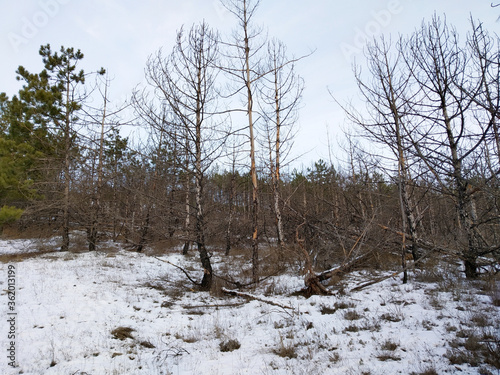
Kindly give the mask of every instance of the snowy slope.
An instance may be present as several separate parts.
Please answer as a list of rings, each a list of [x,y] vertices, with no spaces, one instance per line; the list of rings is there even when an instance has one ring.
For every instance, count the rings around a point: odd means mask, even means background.
[[[268,280],[253,293],[290,307],[284,309],[259,301],[192,291],[190,284],[179,270],[151,256],[120,250],[92,253],[50,253],[0,264],[0,288],[4,291],[0,299],[0,335],[3,349],[8,347],[7,275],[9,265],[16,268],[16,344],[17,368],[8,367],[6,349],[0,359],[0,374],[247,374],[456,374],[498,374],[499,370],[483,361],[474,367],[467,363],[452,363],[444,356],[464,349],[459,345],[473,335],[500,338],[500,308],[492,303],[489,291],[480,292],[480,286],[466,282],[453,270],[435,282],[422,282],[415,276],[408,285],[401,285],[399,278],[389,279],[357,292],[328,297],[292,297],[288,294],[303,287],[300,277],[285,275]],[[174,252],[160,257],[189,269],[192,274],[200,276],[196,257],[184,258]],[[32,248],[29,241],[0,241],[0,252],[10,254]],[[346,289],[372,277],[367,273],[359,272],[350,276]],[[221,344],[235,339],[241,346],[233,351],[221,351]],[[117,338],[122,331],[131,337]]]

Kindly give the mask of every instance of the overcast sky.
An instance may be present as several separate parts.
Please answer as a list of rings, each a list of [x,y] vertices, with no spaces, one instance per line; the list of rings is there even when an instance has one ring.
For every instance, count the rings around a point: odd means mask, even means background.
[[[429,20],[435,12],[439,15],[446,14],[447,21],[458,29],[461,37],[465,39],[470,15],[483,22],[487,30],[493,33],[500,32],[500,22],[496,22],[500,14],[500,7],[491,9],[489,0],[360,0],[356,1],[322,0],[262,0],[256,19],[268,32],[268,36],[280,38],[287,46],[289,53],[299,56],[315,50],[313,55],[300,62],[297,68],[306,83],[299,123],[300,130],[295,141],[295,155],[309,152],[302,160],[307,167],[313,160],[328,158],[327,132],[332,140],[332,146],[337,147],[336,141],[341,138],[341,128],[348,126],[341,111],[328,94],[328,89],[341,101],[349,101],[356,93],[352,70],[352,60],[363,62],[362,49],[366,40],[382,34],[389,35],[408,34],[418,28],[424,18]],[[234,19],[220,5],[218,0],[42,0],[0,0],[0,47],[2,54],[0,61],[0,91],[12,96],[21,88],[15,77],[16,68],[21,65],[36,73],[43,69],[38,52],[40,45],[50,43],[54,50],[62,46],[79,48],[85,55],[82,67],[88,72],[104,66],[114,79],[111,88],[112,98],[123,101],[137,84],[144,81],[144,67],[148,56],[162,47],[169,51],[175,40],[176,31],[183,25],[189,26],[203,20],[227,35],[234,25]]]

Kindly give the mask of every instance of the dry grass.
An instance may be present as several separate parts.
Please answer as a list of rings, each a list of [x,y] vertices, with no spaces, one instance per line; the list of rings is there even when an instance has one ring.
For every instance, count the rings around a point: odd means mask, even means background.
[[[49,251],[35,252],[26,253],[14,254],[8,254],[0,255],[0,262],[2,263],[6,263],[21,262],[28,259],[31,259],[39,257],[41,255],[47,254],[55,252],[55,250],[47,250]]]
[[[327,306],[322,305],[324,306],[321,306],[320,311],[322,315],[327,315],[334,314],[337,310],[336,308],[332,308]]]
[[[117,327],[111,331],[113,338],[117,339],[122,341],[129,338],[134,340],[134,336],[132,334],[135,330],[129,327]]]
[[[355,310],[349,310],[344,313],[344,319],[351,321],[356,320],[363,318],[364,317]]]
[[[478,367],[485,364],[500,370],[500,338],[497,334],[485,331],[481,334],[471,331],[458,331],[455,339],[450,342],[450,349],[447,350],[445,356],[450,362],[452,364],[456,365],[467,364],[473,367]]]
[[[350,333],[358,332],[360,331],[360,327],[352,324],[344,328],[343,333],[345,333],[352,332]]]

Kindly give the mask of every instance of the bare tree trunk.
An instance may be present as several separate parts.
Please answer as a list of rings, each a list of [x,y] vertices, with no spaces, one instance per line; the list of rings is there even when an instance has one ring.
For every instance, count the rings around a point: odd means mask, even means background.
[[[65,156],[64,165],[64,188],[63,209],[62,240],[61,251],[68,251],[70,241],[69,236],[70,216],[69,218],[70,202],[70,164],[71,156],[70,158],[71,142],[71,114],[69,106],[70,106],[70,81],[68,77],[66,85],[66,109],[65,116],[64,139]]]
[[[278,78],[278,73],[275,69],[274,79],[275,97],[276,132],[275,149],[275,169],[273,174],[272,172],[272,178],[274,202],[274,210],[276,218],[276,223],[280,256],[281,259],[283,255],[283,248],[285,239],[284,236],[282,218],[280,206],[280,155],[281,137],[280,139],[281,121],[281,117],[280,94]]]
[[[196,241],[199,254],[204,273],[201,283],[201,288],[204,290],[210,290],[212,284],[213,274],[210,258],[205,243],[204,218],[202,201],[203,189],[203,177],[201,170],[197,170],[195,179],[196,183],[195,190],[196,188]],[[197,162],[198,163],[201,169],[201,163]]]
[[[252,83],[250,61],[250,51],[248,31],[248,21],[246,3],[244,1],[244,36],[245,58],[245,72],[246,76],[245,80],[247,91],[247,111],[249,132],[250,150],[250,172],[252,187],[252,276],[255,283],[259,282],[259,261],[258,232],[258,221],[259,209],[258,192],[258,184],[255,155],[255,141],[253,115],[253,98]]]
[[[186,238],[184,244],[182,252],[183,255],[187,255],[189,250],[191,240],[190,242],[189,236],[190,236],[189,230],[190,222],[190,179],[191,177],[189,171],[189,144],[188,146],[189,141],[186,135],[185,158],[186,158],[185,163],[186,163],[185,170],[186,177],[185,182],[185,216],[186,214],[184,228]]]
[[[104,147],[105,126],[107,105],[107,83],[106,81],[104,93],[104,100],[100,134],[99,143],[99,150],[97,172],[97,183],[96,187],[92,186],[93,192],[92,203],[90,217],[90,224],[88,229],[87,238],[89,247],[89,251],[94,251],[96,250],[98,235],[98,228],[101,211],[101,200],[103,181]]]
[[[225,237],[226,237],[226,244],[225,255],[228,256],[231,250],[232,245],[231,240],[231,234],[232,224],[234,213],[234,203],[236,179],[236,170],[235,166],[236,162],[236,157],[233,153],[233,158],[232,169],[230,179],[229,196],[228,205],[229,207],[228,218]]]
[[[205,246],[205,226],[202,200],[203,194],[203,181],[204,175],[202,167],[202,140],[203,108],[205,104],[202,99],[204,89],[205,89],[202,75],[205,73],[201,67],[197,71],[197,89],[196,112],[195,156],[196,209],[196,240],[201,263],[204,271],[203,277],[201,283],[202,290],[210,290],[212,283],[213,276],[211,263],[209,254]],[[203,48],[197,52],[201,54],[204,53]],[[200,38],[205,37],[204,33]]]

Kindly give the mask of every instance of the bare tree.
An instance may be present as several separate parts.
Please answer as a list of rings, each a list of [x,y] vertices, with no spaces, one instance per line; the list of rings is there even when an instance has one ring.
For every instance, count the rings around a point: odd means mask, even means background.
[[[157,196],[158,183],[160,174],[164,175],[168,167],[165,159],[168,158],[168,153],[172,151],[176,154],[175,147],[172,147],[167,138],[168,119],[171,115],[171,111],[165,103],[158,101],[144,89],[134,91],[131,99],[131,103],[139,120],[148,127],[149,135],[148,144],[136,146],[138,157],[144,165],[143,170],[139,172],[145,176],[142,179],[142,184],[138,184],[134,180],[132,186],[127,187],[131,191],[136,191],[134,195],[138,202],[132,208],[134,211],[128,215],[133,217],[129,226],[130,230],[135,231],[136,213],[140,214],[141,222],[139,232],[139,238],[133,241],[137,252],[141,252],[146,244],[147,238],[150,231],[150,225],[153,208],[159,206],[163,203]],[[175,180],[177,176],[173,177],[169,176],[171,180]],[[168,191],[165,187],[164,192]]]
[[[479,82],[479,90],[475,90],[475,84],[470,84],[466,87],[461,87],[469,96],[473,103],[474,120],[484,135],[484,142],[477,154],[477,163],[470,167],[480,176],[481,183],[476,185],[477,194],[473,195],[471,204],[474,211],[478,211],[477,225],[480,231],[481,239],[485,246],[480,255],[487,255],[491,253],[496,256],[497,262],[500,257],[500,251],[497,233],[500,223],[500,206],[492,202],[498,202],[499,195],[498,186],[500,171],[500,131],[498,123],[500,119],[500,38],[496,36],[492,37],[480,22],[475,21],[471,18],[471,24],[472,30],[468,37],[467,49],[471,56],[471,67],[468,82]],[[477,206],[482,207],[482,210],[477,210]],[[492,233],[490,228],[495,228]]]
[[[396,51],[392,51],[391,44],[383,38],[376,40],[365,50],[368,62],[369,77],[364,79],[359,66],[355,71],[358,87],[366,104],[369,118],[365,118],[353,107],[345,109],[349,119],[363,130],[365,137],[387,147],[391,152],[397,163],[397,169],[396,173],[402,221],[401,231],[403,235],[402,248],[402,259],[403,269],[406,270],[406,233],[409,233],[410,249],[416,261],[421,257],[417,244],[419,237],[417,228],[419,220],[416,206],[411,195],[410,159],[408,161],[410,142],[406,132],[410,132],[413,125],[406,115],[410,110],[412,90],[410,77],[412,68],[404,63],[401,48],[401,40],[397,45]],[[407,275],[405,270],[403,283],[407,281]]]
[[[254,106],[256,90],[255,85],[257,80],[263,76],[260,67],[261,60],[260,53],[264,44],[260,39],[261,29],[255,28],[253,19],[261,0],[222,0],[223,6],[238,19],[238,27],[233,35],[233,41],[227,44],[229,48],[227,59],[229,64],[223,68],[231,76],[234,81],[241,83],[236,92],[244,91],[246,107],[245,111],[247,116],[250,148],[250,172],[252,187],[252,274],[254,282],[259,282],[259,256],[258,241],[259,193],[256,162],[256,119]]]
[[[103,223],[104,215],[103,209],[104,199],[104,189],[106,181],[106,165],[108,161],[113,163],[115,168],[119,167],[116,160],[110,160],[108,157],[111,150],[106,148],[111,144],[106,138],[111,134],[120,139],[118,127],[120,122],[117,116],[127,107],[123,106],[114,110],[109,107],[109,101],[108,90],[111,83],[107,75],[103,82],[97,84],[97,89],[103,101],[101,108],[92,108],[88,106],[84,110],[87,116],[85,120],[87,122],[90,139],[88,143],[88,155],[89,163],[88,167],[82,163],[82,167],[89,169],[81,172],[81,175],[88,175],[90,185],[88,189],[90,200],[81,202],[87,206],[80,210],[84,218],[84,224],[87,230],[87,239],[90,251],[96,250],[100,229],[106,223]],[[115,179],[117,174],[115,170]],[[123,143],[122,150],[125,146]]]
[[[184,173],[194,175],[195,201],[195,239],[204,273],[201,283],[201,287],[206,290],[210,289],[212,282],[212,268],[209,255],[206,247],[205,230],[205,208],[203,200],[203,192],[205,184],[206,171],[221,152],[225,137],[221,130],[220,124],[216,122],[215,114],[217,105],[217,93],[216,89],[218,49],[217,36],[205,23],[191,27],[190,32],[186,35],[183,30],[178,32],[176,45],[170,55],[164,59],[161,51],[149,60],[147,66],[147,80],[154,88],[159,99],[169,107],[173,115],[169,122],[166,130],[168,135],[176,142],[179,149],[183,150],[184,162],[178,164],[184,169]]]
[[[483,245],[483,241],[477,227],[477,218],[474,207],[474,197],[475,191],[472,176],[467,165],[473,165],[475,157],[489,130],[474,126],[472,113],[473,99],[482,87],[480,82],[468,82],[467,72],[469,65],[469,57],[459,43],[457,33],[435,15],[432,20],[415,33],[406,46],[406,60],[411,68],[412,78],[419,89],[411,99],[411,114],[418,126],[407,132],[411,138],[413,149],[439,183],[443,191],[454,200],[460,224],[459,229],[464,235],[464,244],[461,251],[461,257],[464,263],[466,277],[475,278],[478,274],[477,258]],[[468,87],[467,93],[460,88]]]
[[[266,138],[263,142],[268,153],[268,166],[271,180],[273,199],[273,207],[275,218],[278,244],[280,249],[280,256],[282,256],[285,239],[280,203],[281,198],[280,187],[281,179],[280,175],[281,167],[292,145],[292,139],[294,135],[294,126],[297,120],[298,108],[304,86],[302,78],[295,72],[295,64],[286,57],[286,46],[282,42],[273,39],[268,44],[267,62],[264,70],[269,73],[264,76],[259,85],[260,97],[259,107],[264,121],[264,134]]]
[[[499,163],[500,161],[500,131],[498,123],[500,117],[500,39],[490,36],[481,23],[474,22],[471,18],[472,31],[469,37],[468,46],[471,53],[474,76],[470,77],[470,81],[475,82],[480,82],[480,90],[477,91],[468,87],[462,87],[469,95],[470,99],[480,108],[484,110],[482,113],[487,116],[477,122],[484,123],[490,130],[492,136],[491,143],[493,146],[493,152],[496,152]]]

